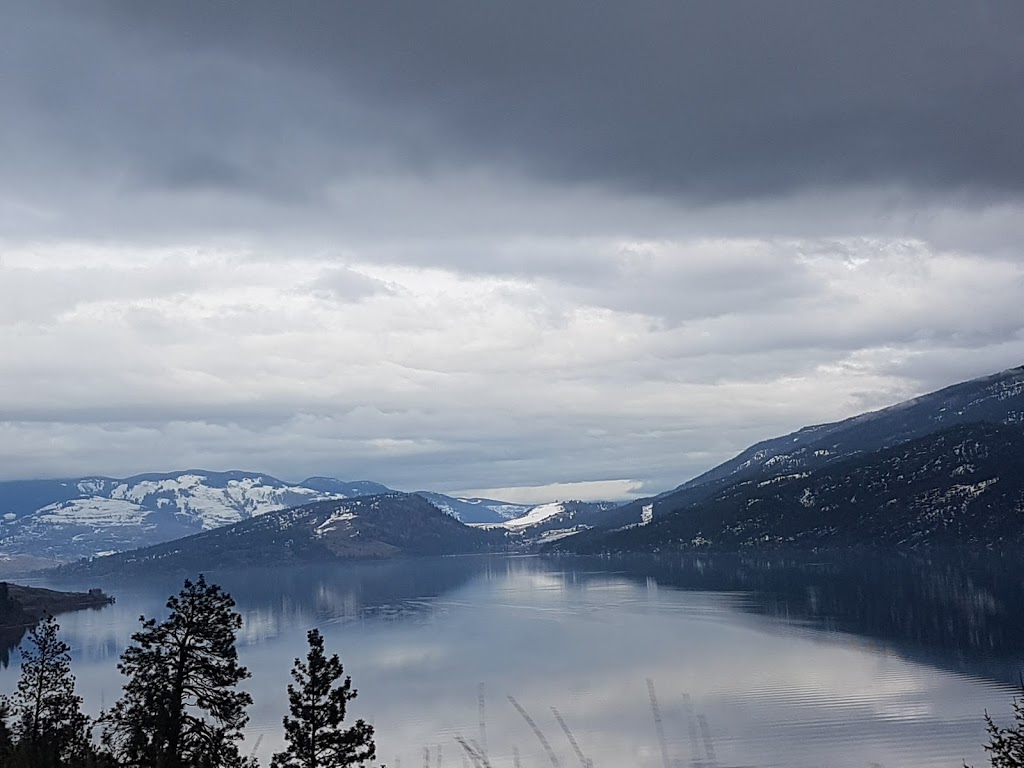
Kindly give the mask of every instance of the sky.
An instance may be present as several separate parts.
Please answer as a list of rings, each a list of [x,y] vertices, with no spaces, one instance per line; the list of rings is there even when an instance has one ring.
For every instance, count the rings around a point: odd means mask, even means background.
[[[375,480],[396,488],[484,494],[521,502],[561,498],[631,498],[669,489],[758,441],[807,425],[845,417],[1024,362],[1024,6],[1016,0],[717,3],[451,0],[356,3],[250,1],[246,3],[6,0],[0,17],[0,480],[195,468],[259,470],[292,481],[311,475]]]

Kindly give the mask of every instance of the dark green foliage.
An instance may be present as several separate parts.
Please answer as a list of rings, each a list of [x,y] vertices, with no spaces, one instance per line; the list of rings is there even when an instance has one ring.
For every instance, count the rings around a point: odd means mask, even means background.
[[[13,747],[13,743],[11,733],[7,722],[10,717],[10,708],[8,700],[4,697],[0,697],[0,766],[6,766],[8,758]]]
[[[58,624],[52,616],[46,616],[29,634],[30,644],[22,650],[21,676],[14,696],[5,704],[12,719],[10,753],[6,763],[12,767],[50,768],[87,765],[91,754],[88,719],[81,711],[82,699],[74,693],[74,678],[70,670],[69,646],[58,638]]]
[[[273,756],[272,768],[332,768],[361,765],[375,758],[375,745],[373,741],[373,728],[360,719],[347,729],[342,728],[348,702],[356,697],[357,691],[352,689],[350,677],[345,676],[343,684],[336,684],[345,672],[337,655],[325,657],[323,637],[317,629],[308,632],[309,651],[305,663],[296,657],[292,673],[296,685],[288,685],[288,693],[290,714],[283,719],[287,749]]]
[[[231,597],[216,585],[208,585],[202,575],[196,583],[186,580],[180,593],[167,601],[170,615],[162,622],[142,617],[142,629],[133,635],[133,645],[126,649],[117,668],[128,678],[120,701],[103,717],[105,746],[124,768],[207,768],[245,765],[237,749],[252,697],[234,688],[250,674],[238,662],[235,638],[242,621]]]
[[[989,754],[992,768],[1024,768],[1024,701],[1016,698],[1013,703],[1015,725],[1005,728],[998,727],[991,716],[986,712],[985,717],[990,742],[984,747]]]

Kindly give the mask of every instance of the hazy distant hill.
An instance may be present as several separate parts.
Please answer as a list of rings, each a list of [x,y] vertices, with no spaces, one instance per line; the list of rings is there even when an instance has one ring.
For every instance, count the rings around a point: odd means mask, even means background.
[[[457,498],[438,493],[426,491],[419,491],[418,493],[439,508],[464,523],[498,523],[523,516],[537,505],[515,504],[497,500],[481,498]]]
[[[763,502],[746,498],[750,488],[766,488],[778,481],[786,489],[792,480],[836,466],[836,472],[855,465],[859,457],[869,464],[879,459],[878,452],[913,441],[928,438],[960,425],[994,424],[1008,427],[997,436],[979,433],[979,442],[1010,440],[1024,423],[1024,366],[958,384],[894,406],[834,423],[803,428],[795,433],[758,443],[734,458],[664,494],[632,503],[608,512],[600,530],[586,532],[558,544],[560,548],[587,551],[628,548],[645,549],[660,546],[656,537],[664,535],[678,547],[680,536],[690,529],[689,521],[700,519],[702,526],[719,530],[717,523],[743,516],[745,510],[728,506]],[[730,546],[727,542],[752,544],[752,539],[738,533],[733,537],[718,535],[715,546]],[[955,480],[932,477],[935,493],[942,494],[956,484]],[[1010,500],[1003,500],[1000,514],[1015,515],[1021,509]],[[999,468],[1005,479],[1013,470],[1013,455],[1006,456],[1007,465]],[[851,503],[866,496],[847,483]],[[1018,459],[1016,472],[1024,472],[1024,459]],[[768,536],[796,534],[787,527],[787,533],[766,532]],[[907,479],[898,475],[892,481],[900,485]],[[631,526],[647,528],[643,531],[628,530]],[[939,441],[933,446],[938,451],[945,442]],[[788,506],[786,514],[792,516],[795,508]]]
[[[286,510],[271,512],[231,525],[162,544],[65,566],[63,572],[98,574],[124,572],[139,568],[189,571],[236,566],[264,565],[297,562],[329,562],[348,559],[385,558],[408,555],[448,555],[502,550],[506,538],[504,534],[465,526],[417,494],[390,493],[346,500],[322,501]]]

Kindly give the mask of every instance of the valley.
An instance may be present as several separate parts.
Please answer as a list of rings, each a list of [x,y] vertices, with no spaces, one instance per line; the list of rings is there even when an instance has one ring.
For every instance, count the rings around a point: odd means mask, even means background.
[[[568,554],[693,551],[741,552],[779,550],[976,548],[999,549],[1024,544],[1024,368],[1013,368],[836,423],[812,426],[753,445],[734,458],[660,495],[628,502],[561,501],[530,505],[483,498],[457,498],[436,492],[400,493],[376,482],[313,477],[294,484],[260,473],[192,471],[117,478],[0,482],[0,549],[11,564],[58,565],[83,574],[163,568],[177,572],[215,567],[485,553],[548,552]]]

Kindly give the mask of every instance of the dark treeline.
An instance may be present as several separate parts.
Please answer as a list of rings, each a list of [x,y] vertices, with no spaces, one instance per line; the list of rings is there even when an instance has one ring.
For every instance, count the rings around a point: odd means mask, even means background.
[[[231,596],[200,576],[195,583],[187,579],[181,592],[166,602],[170,613],[164,621],[141,618],[142,625],[117,665],[125,680],[121,699],[94,719],[84,715],[71,670],[69,646],[58,637],[59,625],[48,615],[29,634],[16,693],[0,699],[0,768],[258,768],[257,759],[242,754],[240,746],[252,699],[239,685],[251,675],[238,659],[235,639],[242,622]],[[285,749],[272,757],[271,768],[329,768],[364,765],[375,759],[373,727],[361,720],[345,728],[346,706],[357,695],[336,654],[328,658],[320,632],[314,629],[308,633],[309,650],[305,660],[296,659],[287,693],[290,713],[283,719]]]

